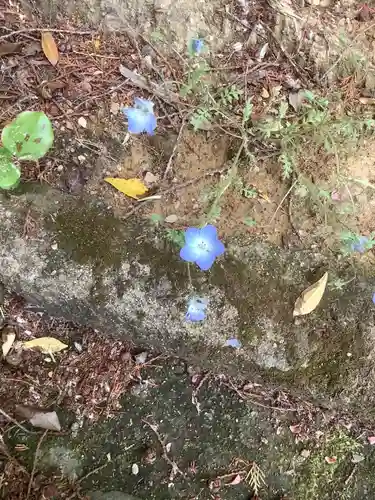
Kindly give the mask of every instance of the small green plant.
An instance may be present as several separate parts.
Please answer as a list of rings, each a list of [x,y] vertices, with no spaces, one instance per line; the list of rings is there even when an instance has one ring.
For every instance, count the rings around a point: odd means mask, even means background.
[[[251,227],[252,227],[256,226],[256,222],[253,218],[247,217],[246,216],[243,220],[243,222],[246,226]]]
[[[184,246],[185,242],[184,231],[180,230],[172,229],[166,229],[165,231],[165,235],[166,239],[175,245],[182,248]]]
[[[375,126],[375,119],[359,119],[345,114],[337,115],[334,105],[330,110],[328,99],[316,96],[310,91],[304,91],[301,97],[301,104],[298,116],[287,117],[288,104],[281,101],[277,115],[273,117],[269,116],[259,121],[252,129],[253,134],[260,134],[262,138],[273,142],[279,149],[279,161],[282,166],[282,174],[285,179],[289,178],[293,172],[297,172],[299,160],[303,158],[305,160],[316,155],[320,147],[324,148],[327,153],[337,154],[340,145],[344,151],[349,149],[351,145],[357,144],[359,139],[367,133],[373,133]]]
[[[50,121],[46,115],[42,112],[36,112],[26,111],[21,113],[9,124],[3,129],[1,137],[3,146],[0,150],[0,188],[5,189],[10,189],[18,184],[21,174],[19,166],[19,161],[26,160],[32,160],[36,161],[45,155],[52,145],[54,137],[52,126]]]
[[[241,192],[242,196],[249,199],[256,198],[258,195],[258,193],[256,189],[250,186],[251,187],[246,187],[246,186],[242,188]]]
[[[152,224],[154,224],[156,226],[160,224],[164,221],[164,217],[163,216],[159,214],[154,213],[152,214],[151,214],[149,218]]]
[[[367,251],[372,249],[375,245],[375,235],[373,232],[368,236],[363,236],[349,231],[341,232],[341,237],[340,237],[342,245],[342,250],[344,254],[351,254],[356,252],[360,253],[364,253]]]

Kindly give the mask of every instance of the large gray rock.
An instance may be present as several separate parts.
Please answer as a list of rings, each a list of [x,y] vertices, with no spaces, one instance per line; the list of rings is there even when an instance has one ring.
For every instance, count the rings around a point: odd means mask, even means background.
[[[207,320],[201,324],[185,322],[186,303],[191,293],[186,264],[178,257],[178,249],[166,243],[164,237],[135,219],[121,222],[88,200],[62,196],[52,191],[0,198],[0,277],[7,286],[46,308],[50,313],[98,328],[105,332],[170,353],[185,357],[203,368],[238,375],[292,389],[296,393],[313,396],[328,403],[343,406],[349,403],[360,412],[374,402],[374,350],[375,328],[372,298],[375,280],[358,276],[344,290],[334,291],[334,283],[338,276],[348,282],[353,276],[353,268],[345,273],[345,261],[340,269],[339,260],[311,251],[285,251],[258,242],[244,248],[232,246],[209,272],[203,273],[192,266],[192,278],[196,292],[209,298],[209,310]],[[319,307],[310,315],[294,319],[292,315],[294,301],[305,288],[326,270],[331,274],[328,289]],[[29,209],[36,229],[26,240],[23,234],[25,215]],[[234,336],[242,342],[242,348],[238,350],[225,346],[226,341]]]
[[[110,31],[126,32],[132,39],[137,38],[139,34],[145,36],[163,50],[169,52],[171,47],[185,54],[188,40],[198,36],[203,37],[213,50],[219,49],[231,40],[234,32],[238,27],[238,23],[230,21],[226,14],[225,8],[227,3],[223,0],[215,0],[208,2],[204,0],[197,0],[193,2],[189,0],[86,0],[82,2],[76,2],[72,0],[62,3],[51,0],[41,0],[37,2],[41,8],[41,12],[46,14],[49,23],[52,15],[57,20],[67,15],[72,18],[79,18]]]

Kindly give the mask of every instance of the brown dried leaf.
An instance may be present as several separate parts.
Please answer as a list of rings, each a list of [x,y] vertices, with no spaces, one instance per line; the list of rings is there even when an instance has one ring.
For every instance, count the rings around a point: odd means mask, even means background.
[[[51,430],[58,431],[62,430],[56,411],[48,412],[50,411],[44,411],[34,407],[21,405],[16,405],[16,412],[19,416],[28,420],[35,427]]]
[[[328,278],[328,273],[326,272],[318,281],[304,290],[295,303],[295,307],[293,312],[293,316],[297,316],[304,315],[311,313],[319,304],[323,296],[326,286]]]
[[[53,66],[56,66],[59,60],[59,54],[57,46],[53,37],[51,33],[49,32],[43,32],[42,35],[41,43],[43,51],[45,55],[49,61]]]
[[[325,459],[325,460],[328,464],[332,464],[337,462],[337,457],[333,456],[334,457],[330,457],[326,456]]]
[[[11,43],[5,42],[7,43],[0,44],[0,57],[2,56],[11,54],[19,52],[22,46],[22,44],[20,43]]]

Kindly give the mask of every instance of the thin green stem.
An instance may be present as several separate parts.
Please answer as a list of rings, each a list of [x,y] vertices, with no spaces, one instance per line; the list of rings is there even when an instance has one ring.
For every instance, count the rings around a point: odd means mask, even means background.
[[[238,163],[243,149],[245,144],[246,139],[243,140],[238,150],[232,166],[229,171],[226,179],[221,188],[216,196],[208,213],[206,219],[208,221],[210,221],[213,215],[218,207],[220,200],[224,194],[231,185],[233,181],[237,174],[238,168]]]

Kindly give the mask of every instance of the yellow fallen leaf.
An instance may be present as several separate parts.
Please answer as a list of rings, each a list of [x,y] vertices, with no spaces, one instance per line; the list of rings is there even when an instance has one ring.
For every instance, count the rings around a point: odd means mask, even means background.
[[[59,340],[52,337],[40,337],[42,338],[37,338],[29,341],[23,342],[22,346],[26,349],[30,349],[35,348],[39,349],[42,352],[46,354],[50,354],[58,352],[69,347]]]
[[[45,55],[49,61],[53,66],[56,66],[59,60],[59,54],[57,46],[53,37],[51,33],[49,32],[42,32],[42,36],[41,43],[43,51]]]
[[[138,196],[146,193],[148,189],[146,187],[139,179],[135,178],[131,179],[127,179],[115,178],[108,177],[103,180],[115,187],[117,190],[130,197],[137,199]]]
[[[97,52],[100,48],[100,39],[96,38],[98,39],[95,39],[93,42],[94,48]]]
[[[328,276],[327,271],[317,282],[305,289],[296,301],[295,306],[293,313],[293,316],[305,315],[310,313],[317,307],[321,300],[323,296],[326,287]]]

